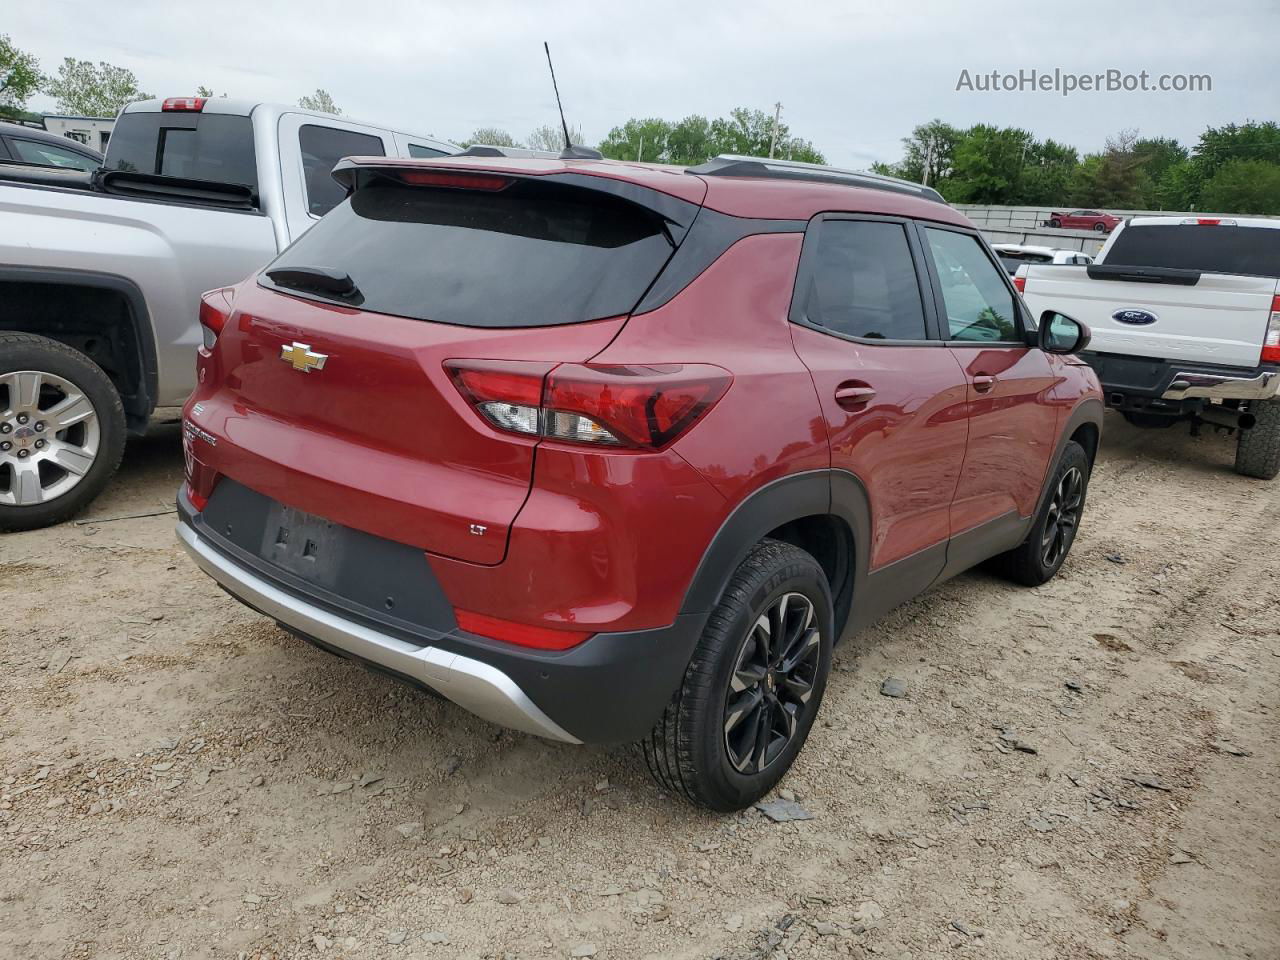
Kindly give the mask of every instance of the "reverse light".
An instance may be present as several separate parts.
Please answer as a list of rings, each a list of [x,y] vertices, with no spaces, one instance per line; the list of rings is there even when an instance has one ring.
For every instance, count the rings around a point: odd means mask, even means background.
[[[444,364],[463,395],[491,425],[510,432],[590,445],[654,449],[667,445],[691,426],[724,395],[732,379],[726,370],[707,364],[622,365],[558,364],[515,361],[451,360]]]
[[[1261,353],[1261,362],[1280,363],[1280,295],[1276,295],[1273,299],[1269,321],[1264,338],[1264,343]]]
[[[445,187],[489,191],[499,191],[513,183],[510,178],[486,174],[478,174],[439,170],[401,170],[397,175],[402,182],[413,185]]]
[[[232,312],[232,303],[235,287],[224,287],[207,291],[201,295],[198,316],[203,335],[205,349],[211,349],[216,342],[217,337],[222,331]]]
[[[201,112],[207,100],[203,97],[175,97],[165,99],[162,104],[162,112]]]
[[[546,650],[566,650],[578,645],[590,638],[593,634],[588,632],[556,629],[522,624],[455,608],[455,618],[460,629],[471,634],[520,646]]]

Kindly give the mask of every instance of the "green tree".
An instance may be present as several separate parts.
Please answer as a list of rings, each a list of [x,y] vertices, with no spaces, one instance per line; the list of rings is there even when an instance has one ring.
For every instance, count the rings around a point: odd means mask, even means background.
[[[622,160],[663,161],[667,158],[667,142],[673,128],[671,124],[659,118],[636,119],[632,118],[621,126],[611,129],[598,148],[605,157]]]
[[[1203,185],[1199,200],[1200,209],[1213,212],[1264,215],[1280,215],[1280,164],[1262,160],[1234,159],[1223,163],[1212,177]]]
[[[1234,160],[1254,160],[1280,164],[1280,126],[1271,121],[1261,123],[1252,121],[1239,125],[1232,123],[1219,128],[1209,128],[1203,133],[1195,150],[1195,160],[1199,173],[1206,182],[1216,174],[1219,168]]]
[[[519,143],[506,131],[499,128],[484,127],[476,129],[467,139],[458,142],[463,148],[478,144],[501,147],[519,147],[524,146]]]
[[[988,204],[1004,204],[1016,202],[1018,189],[1027,155],[1035,142],[1029,132],[1015,128],[1001,128],[979,123],[966,131],[954,150],[951,175],[940,183],[939,189],[949,201]]]
[[[220,95],[216,95],[212,88],[202,85],[198,85],[196,89],[196,96],[204,98],[213,98],[216,96],[221,98],[225,98],[228,96],[225,92]]]
[[[7,108],[15,113],[21,111],[27,101],[39,88],[43,79],[39,69],[39,62],[36,57],[17,48],[11,41],[8,35],[0,34],[0,109]]]
[[[94,63],[66,57],[59,67],[57,76],[46,78],[44,91],[55,98],[58,109],[64,113],[94,117],[115,117],[122,108],[133,102],[149,99],[154,95],[141,91],[133,71],[104,62]]]
[[[338,107],[329,93],[322,88],[317,88],[314,94],[301,96],[298,101],[298,106],[304,109],[312,110],[338,116],[342,115],[342,110]]]
[[[954,151],[966,133],[938,118],[913,128],[912,135],[903,139],[904,157],[890,174],[923,183],[927,167],[928,183],[935,187],[951,175]]]
[[[705,117],[698,115],[689,115],[672,126],[666,140],[667,148],[666,162],[686,166],[694,166],[702,163],[714,156],[710,122]]]
[[[562,126],[545,124],[532,130],[527,139],[528,146],[533,149],[552,151],[558,153],[564,150],[564,130]],[[580,127],[569,125],[569,132],[570,142],[575,145],[583,145],[583,135]]]
[[[1076,148],[1048,139],[1042,142],[1031,142],[1026,152],[1012,203],[1021,205],[1050,206],[1060,202],[1066,194],[1070,184],[1072,175],[1079,162]]]

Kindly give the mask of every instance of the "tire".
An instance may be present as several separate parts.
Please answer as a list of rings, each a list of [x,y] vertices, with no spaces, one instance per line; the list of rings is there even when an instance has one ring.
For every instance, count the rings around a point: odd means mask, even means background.
[[[995,566],[1003,575],[1017,583],[1028,586],[1038,586],[1053,578],[1061,567],[1074,541],[1084,509],[1091,466],[1084,447],[1070,440],[1065,446],[1050,480],[1049,492],[1025,541],[1017,547],[995,558]],[[1076,494],[1062,498],[1068,477],[1074,472],[1076,476]],[[1055,537],[1052,545],[1049,539],[1051,533]]]
[[[786,773],[805,742],[819,708],[830,669],[834,619],[830,590],[824,571],[810,554],[793,545],[766,539],[757,544],[734,573],[706,625],[679,688],[652,732],[641,743],[650,772],[661,786],[693,803],[724,813],[746,808],[768,793]],[[780,658],[798,664],[790,676],[756,668],[766,658],[762,639],[782,633],[796,638]],[[766,717],[768,736],[754,736]],[[770,625],[767,633],[758,625],[762,621]],[[790,629],[779,630],[780,620]]]
[[[1161,429],[1170,427],[1179,421],[1180,417],[1176,416],[1146,413],[1134,411],[1121,411],[1121,415],[1129,424],[1142,428],[1152,428]]]
[[[1103,223],[1095,223],[1092,228],[1094,232],[1103,233],[1107,232],[1107,226]]]
[[[1241,475],[1266,480],[1275,479],[1280,473],[1280,397],[1253,403],[1249,411],[1256,419],[1255,425],[1249,429],[1240,431],[1235,462],[1235,472]]]
[[[106,374],[91,359],[64,344],[39,336],[20,333],[1,333],[0,338],[0,531],[30,530],[61,522],[77,513],[100,493],[119,466],[125,442],[125,419],[120,397]],[[69,421],[63,429],[46,416],[60,410]]]
[[[1048,225],[1052,228],[1061,228],[1061,221],[1057,219],[1051,219]]]

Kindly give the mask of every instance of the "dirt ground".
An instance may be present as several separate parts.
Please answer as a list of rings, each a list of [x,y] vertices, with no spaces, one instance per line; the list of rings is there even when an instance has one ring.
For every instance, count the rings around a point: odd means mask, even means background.
[[[1134,429],[1110,416],[1081,536],[1060,577],[1031,591],[973,572],[928,593],[841,646],[818,726],[784,785],[814,819],[776,824],[755,810],[727,818],[703,814],[658,793],[633,750],[564,747],[495,728],[449,705],[306,646],[219,592],[179,551],[171,514],[8,535],[0,546],[0,958],[12,958],[747,958],[1280,958],[1280,486],[1233,476],[1229,439]],[[170,509],[182,466],[176,430],[131,444],[120,476],[85,519]],[[888,676],[908,682],[905,699],[880,695]]]

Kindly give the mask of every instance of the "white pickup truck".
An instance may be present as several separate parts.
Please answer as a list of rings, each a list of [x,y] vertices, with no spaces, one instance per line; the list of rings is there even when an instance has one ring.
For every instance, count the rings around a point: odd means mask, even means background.
[[[1280,220],[1233,218],[1136,217],[1117,227],[1091,266],[1020,266],[1015,280],[1034,316],[1049,308],[1084,321],[1093,332],[1089,351],[1080,355],[1097,371],[1108,403],[1130,422],[1143,427],[1166,427],[1182,420],[1195,430],[1205,423],[1238,432],[1236,472],[1268,480],[1280,472]]]
[[[159,409],[179,407],[194,386],[196,349],[203,342],[197,312],[201,292],[235,283],[263,266],[346,196],[329,174],[338,159],[352,155],[430,157],[459,151],[454,144],[292,107],[221,98],[174,98],[130,104],[118,118],[100,171],[91,172],[0,164],[0,530],[29,529],[65,519],[91,500],[109,480],[121,458],[126,433],[142,433]]]

